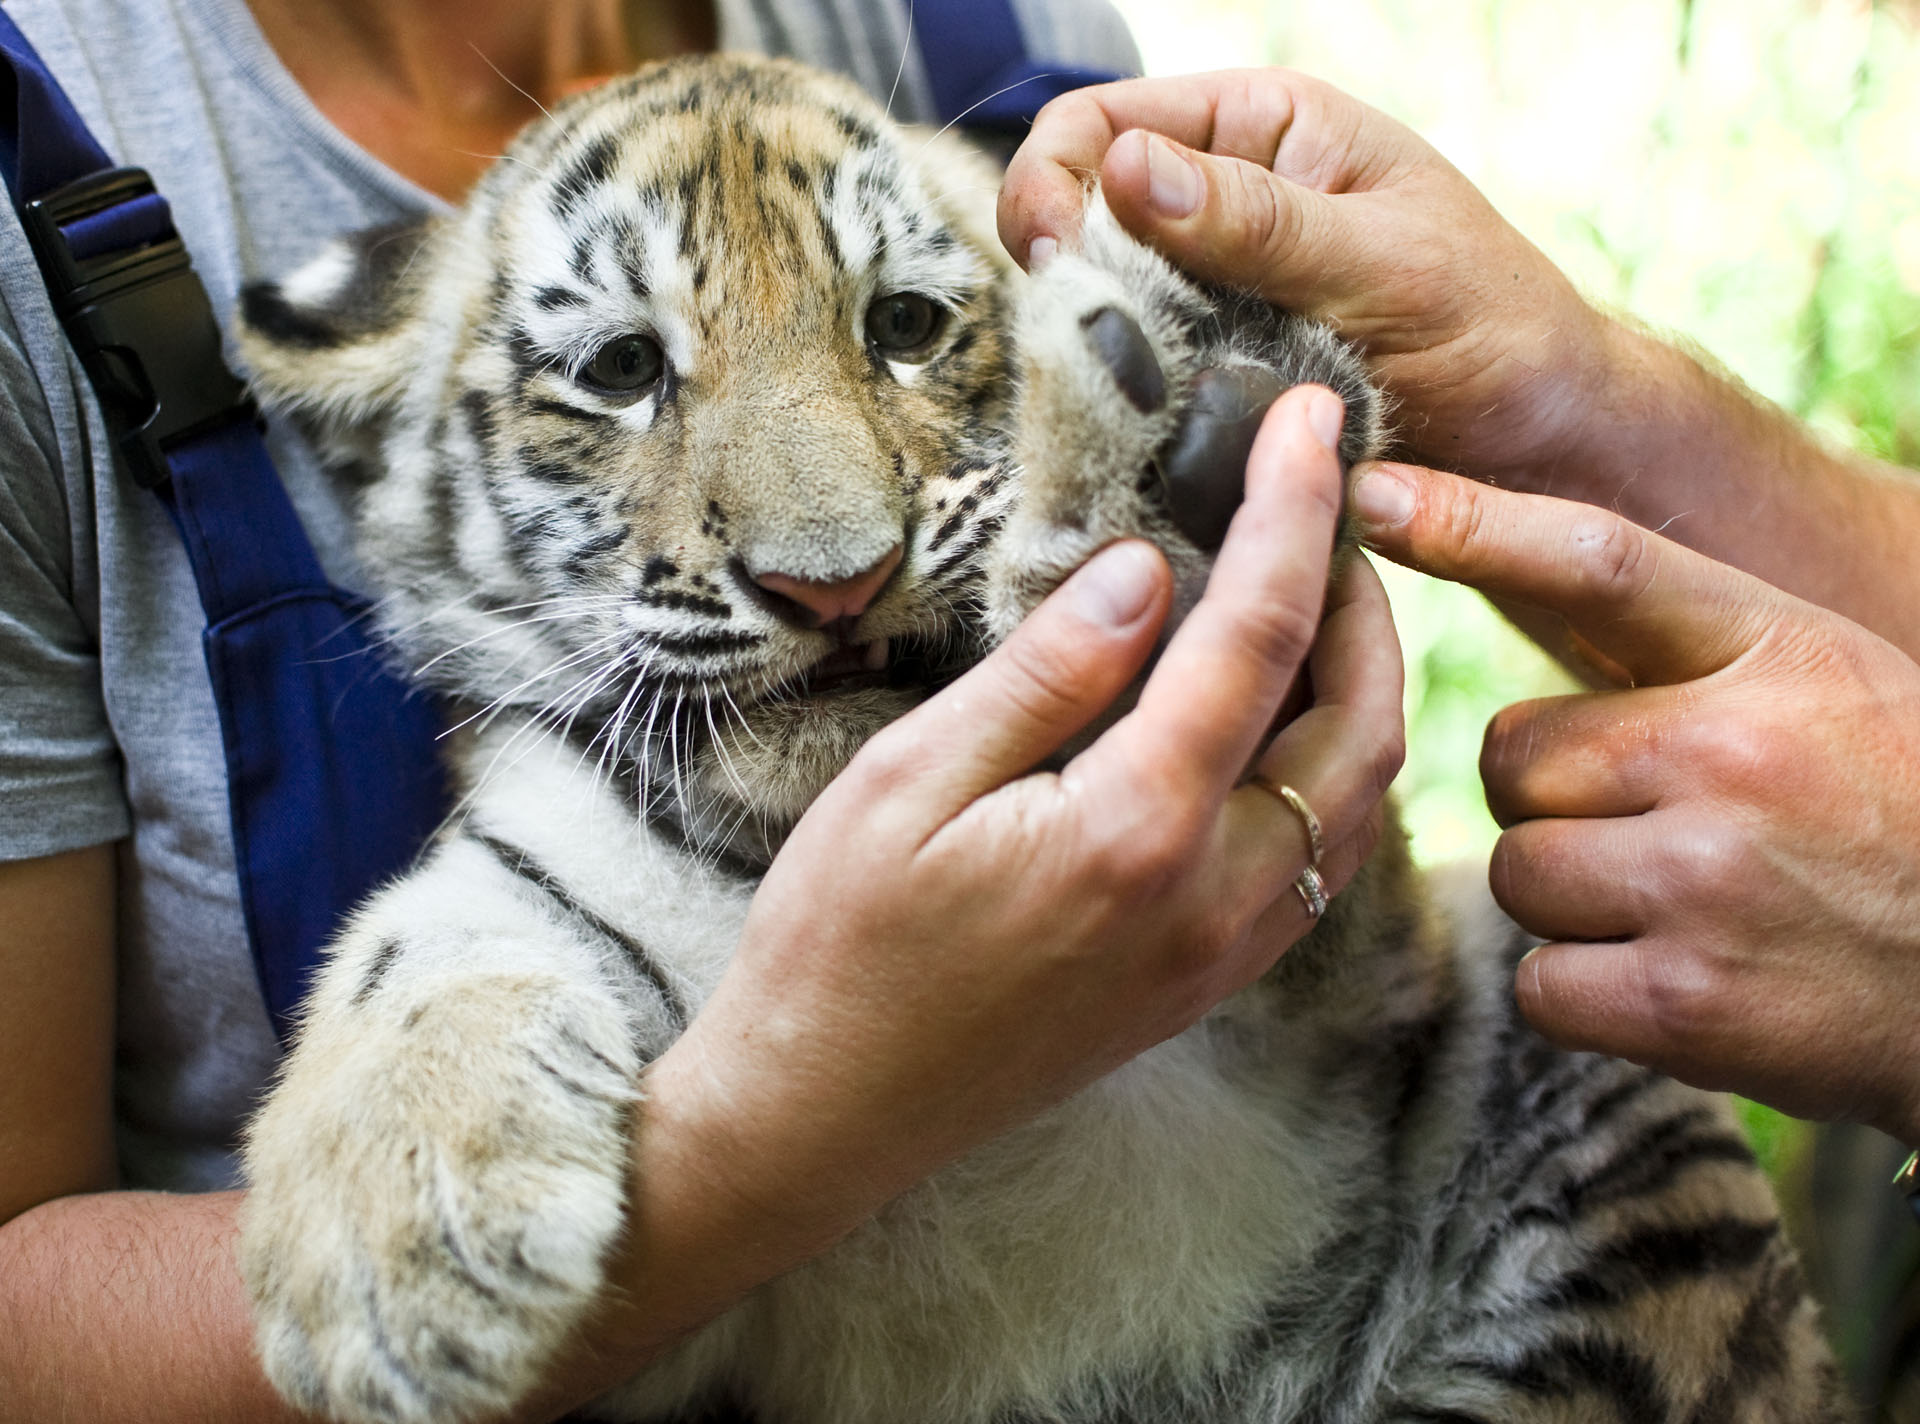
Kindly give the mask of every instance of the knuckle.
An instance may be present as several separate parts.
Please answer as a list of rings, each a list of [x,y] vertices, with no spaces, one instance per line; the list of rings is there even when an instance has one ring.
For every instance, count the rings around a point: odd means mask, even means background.
[[[1714,1041],[1727,1018],[1728,978],[1715,958],[1679,948],[1666,953],[1640,956],[1640,989],[1649,1025],[1656,1041],[1677,1045],[1697,1045]]]
[[[1071,717],[1079,705],[1077,666],[1071,650],[1052,641],[1034,638],[1015,641],[1006,645],[1007,658],[998,692],[1016,715],[1037,723],[1053,724]]]
[[[1736,827],[1718,822],[1706,822],[1676,833],[1667,843],[1668,872],[1675,897],[1690,903],[1724,903],[1731,899],[1744,900],[1751,886],[1754,852],[1749,838]]]
[[[1221,186],[1235,249],[1245,253],[1257,266],[1251,270],[1260,271],[1283,264],[1302,242],[1302,216],[1297,205],[1284,199],[1278,183],[1269,172],[1246,160],[1216,160],[1211,166],[1214,174],[1225,179]]]
[[[1329,893],[1338,893],[1346,888],[1360,873],[1386,834],[1387,814],[1384,803],[1377,803],[1362,819],[1360,824],[1344,843],[1329,855],[1327,864],[1324,868]]]
[[[1132,903],[1160,902],[1177,891],[1193,869],[1193,837],[1182,816],[1177,814],[1108,838],[1093,857],[1093,870],[1119,896]]]
[[[1498,837],[1489,858],[1488,869],[1489,888],[1497,904],[1518,923],[1530,929],[1524,891],[1533,883],[1530,838],[1516,829],[1506,831]]]
[[[1531,703],[1517,703],[1501,708],[1489,720],[1483,735],[1479,766],[1483,780],[1491,787],[1496,780],[1505,781],[1530,759],[1537,716],[1536,708]]]
[[[1528,803],[1528,784],[1537,761],[1540,715],[1535,704],[1521,703],[1502,708],[1489,721],[1483,737],[1478,767],[1490,811],[1500,824],[1507,825],[1520,818],[1520,809]]]
[[[1385,797],[1405,765],[1407,752],[1407,743],[1404,722],[1396,721],[1386,736],[1375,747],[1369,767],[1368,799],[1373,802],[1376,812],[1381,799]]]
[[[1422,508],[1437,516],[1431,533],[1434,544],[1448,564],[1470,576],[1484,560],[1499,556],[1488,527],[1489,515],[1486,496],[1479,486],[1471,482],[1460,482],[1454,489],[1454,496]]]
[[[1778,785],[1783,769],[1800,753],[1784,742],[1775,728],[1747,717],[1692,718],[1688,727],[1688,761],[1702,779],[1722,795]]]
[[[916,779],[923,762],[922,739],[888,727],[874,736],[856,754],[840,777],[830,783],[819,799],[827,803],[837,793],[860,799],[888,802]]]
[[[1301,661],[1318,633],[1320,608],[1318,600],[1308,598],[1298,589],[1279,593],[1247,609],[1243,616],[1243,635],[1251,655],[1278,667],[1292,668]]]
[[[1611,602],[1627,600],[1642,592],[1651,582],[1657,570],[1658,554],[1644,530],[1617,516],[1605,515],[1580,521],[1570,533],[1571,562],[1574,573],[1589,594]]]

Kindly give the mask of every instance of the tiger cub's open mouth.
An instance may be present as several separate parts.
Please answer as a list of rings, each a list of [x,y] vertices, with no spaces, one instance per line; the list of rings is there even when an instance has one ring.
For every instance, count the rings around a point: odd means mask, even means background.
[[[842,646],[828,652],[792,680],[771,694],[769,700],[796,700],[827,697],[858,691],[880,689],[934,691],[950,683],[970,661],[958,645],[963,640],[950,636],[938,640],[916,635],[902,635]]]

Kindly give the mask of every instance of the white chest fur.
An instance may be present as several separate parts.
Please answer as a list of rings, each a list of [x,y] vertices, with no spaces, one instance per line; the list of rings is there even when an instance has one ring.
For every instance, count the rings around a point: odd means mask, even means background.
[[[750,1380],[754,1399],[784,1419],[844,1423],[923,1417],[983,1420],[1023,1402],[1058,1401],[1144,1372],[1207,1373],[1257,1319],[1275,1278],[1338,1228],[1326,1182],[1349,1181],[1362,1144],[1345,1142],[1317,1108],[1306,1044],[1292,1054],[1275,1041],[1270,991],[1257,988],[1028,1125],[975,1152],[896,1201],[832,1252],[762,1289],[610,1401],[635,1418],[670,1412],[723,1381]],[[563,873],[569,893],[646,949],[695,1012],[719,980],[741,929],[752,889],[648,826],[565,745],[547,740],[506,753],[474,802],[473,821]]]

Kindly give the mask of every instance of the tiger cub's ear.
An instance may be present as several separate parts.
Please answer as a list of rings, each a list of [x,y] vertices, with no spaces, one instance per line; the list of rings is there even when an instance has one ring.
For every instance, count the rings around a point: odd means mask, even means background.
[[[285,279],[252,284],[242,291],[238,342],[253,388],[268,409],[297,415],[326,454],[352,455],[364,447],[352,432],[364,432],[394,405],[416,365],[423,324],[415,320],[422,306],[426,276],[432,265],[425,252],[439,224],[424,222],[383,227],[337,238]]]

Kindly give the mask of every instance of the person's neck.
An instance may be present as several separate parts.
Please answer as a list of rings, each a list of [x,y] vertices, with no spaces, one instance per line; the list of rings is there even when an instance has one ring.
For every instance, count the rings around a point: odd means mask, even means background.
[[[519,127],[569,94],[655,58],[713,47],[715,23],[711,4],[669,0],[247,0],[270,45],[323,113],[350,137],[401,173],[444,197],[458,198]]]

